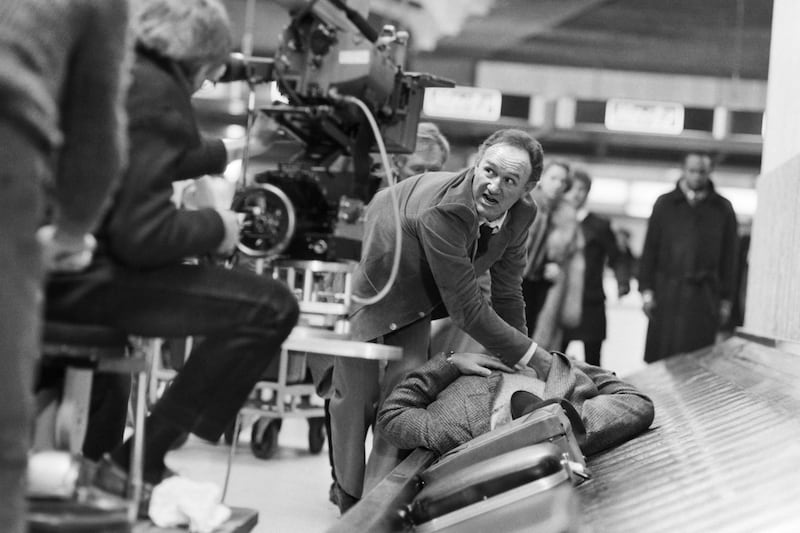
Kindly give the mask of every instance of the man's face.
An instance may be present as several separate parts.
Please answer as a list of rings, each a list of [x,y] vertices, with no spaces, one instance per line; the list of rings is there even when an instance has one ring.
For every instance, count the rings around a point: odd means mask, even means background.
[[[686,185],[692,190],[700,190],[705,188],[709,182],[710,174],[710,161],[708,157],[694,154],[688,156],[685,161],[683,173]]]
[[[520,148],[507,144],[497,144],[487,148],[476,164],[473,182],[473,194],[476,204],[478,215],[490,221],[498,218],[511,208],[519,199],[530,191],[535,183],[530,181],[531,165],[528,152]]]
[[[565,192],[568,180],[568,170],[559,164],[553,164],[546,168],[542,175],[538,185],[545,197],[549,200],[554,201],[562,198]]]
[[[407,156],[402,156],[397,158],[398,181],[401,181],[409,177],[426,172],[441,171],[444,157],[441,149],[438,145],[432,144],[428,144]]]
[[[575,179],[574,178],[572,186],[564,195],[565,200],[577,208],[580,208],[584,206],[588,198],[589,190],[586,184],[582,181]]]

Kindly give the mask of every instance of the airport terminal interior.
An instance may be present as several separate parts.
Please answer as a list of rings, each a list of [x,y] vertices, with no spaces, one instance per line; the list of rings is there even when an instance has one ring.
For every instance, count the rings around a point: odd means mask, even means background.
[[[301,322],[285,344],[278,374],[257,386],[235,424],[217,444],[193,435],[166,455],[166,466],[189,479],[217,484],[227,505],[250,512],[248,526],[221,528],[219,532],[296,533],[379,531],[486,531],[472,522],[412,524],[414,494],[432,457],[396,472],[342,516],[335,502],[324,423],[324,401],[308,382],[308,369],[318,357],[392,358],[368,342],[347,342],[349,294],[327,293],[316,300],[312,260],[349,292],[351,279],[326,263],[356,263],[366,222],[348,211],[344,201],[365,205],[364,163],[332,170],[340,155],[376,153],[370,138],[352,136],[341,148],[343,123],[369,130],[369,124],[330,111],[342,100],[303,96],[326,83],[368,98],[388,86],[397,98],[374,106],[391,152],[412,151],[417,121],[434,122],[450,143],[450,154],[442,170],[456,172],[475,164],[479,144],[498,129],[524,129],[542,144],[545,163],[561,159],[592,177],[586,208],[605,219],[632,256],[630,290],[621,295],[614,269],[602,268],[607,334],[602,346],[602,365],[653,398],[655,419],[647,432],[617,447],[578,461],[592,473],[590,481],[578,480],[580,468],[560,455],[575,487],[561,487],[537,510],[482,511],[496,531],[633,532],[666,531],[706,532],[799,531],[800,519],[793,513],[800,490],[790,480],[791,465],[800,460],[800,318],[796,304],[800,294],[800,241],[800,198],[800,31],[800,2],[785,0],[224,0],[232,26],[240,73],[231,81],[205,84],[192,98],[200,131],[210,136],[245,139],[256,114],[270,116],[284,129],[265,153],[230,164],[220,178],[232,183],[263,179],[250,204],[239,195],[239,209],[261,227],[242,238],[236,265],[287,282],[300,300]],[[645,363],[648,322],[637,273],[656,199],[676,189],[687,153],[708,154],[715,191],[731,202],[738,245],[732,315],[711,344],[695,352]],[[147,380],[146,397],[153,402],[175,375],[171,367],[186,345],[164,343]],[[278,71],[299,52],[285,43],[309,27],[294,24],[303,17],[314,20],[306,72]],[[270,218],[261,215],[266,199],[287,203]],[[573,340],[564,352],[584,362],[584,344]],[[291,181],[297,161],[304,162],[299,186]],[[176,531],[137,524],[133,532]],[[531,522],[512,525],[513,512]],[[326,197],[342,197],[338,205],[324,205]],[[284,387],[284,372],[299,388]],[[380,80],[388,65],[390,78]]]

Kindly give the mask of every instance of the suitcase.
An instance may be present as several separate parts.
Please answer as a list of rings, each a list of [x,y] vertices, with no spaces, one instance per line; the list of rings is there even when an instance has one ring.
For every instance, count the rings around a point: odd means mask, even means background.
[[[554,402],[543,406],[532,412],[471,440],[444,454],[421,475],[422,483],[428,484],[437,478],[445,477],[484,460],[537,443],[551,443],[560,451],[559,456],[566,461],[567,470],[573,484],[579,484],[590,476],[570,419],[577,415],[570,404],[566,409],[572,409],[572,413],[569,417],[560,403]],[[576,424],[581,424],[580,431],[584,430],[578,417]]]
[[[543,443],[524,447],[484,460],[443,476],[432,478],[417,495],[409,508],[408,516],[416,533],[482,533],[486,531],[560,533],[580,530],[578,499],[570,480],[570,472],[563,463],[561,448],[551,443]]]

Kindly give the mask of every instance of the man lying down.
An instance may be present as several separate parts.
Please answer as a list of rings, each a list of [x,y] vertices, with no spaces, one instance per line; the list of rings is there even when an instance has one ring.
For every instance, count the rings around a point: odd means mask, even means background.
[[[586,438],[581,447],[584,454],[588,456],[631,439],[648,428],[654,417],[654,408],[651,399],[607,370],[578,361],[558,352],[551,353],[538,348],[527,367],[512,370],[495,357],[477,353],[440,354],[406,376],[386,399],[378,415],[377,424],[392,444],[402,449],[426,448],[441,454],[490,430],[530,411],[540,402],[550,399],[564,399],[570,402],[582,419],[586,430]]]

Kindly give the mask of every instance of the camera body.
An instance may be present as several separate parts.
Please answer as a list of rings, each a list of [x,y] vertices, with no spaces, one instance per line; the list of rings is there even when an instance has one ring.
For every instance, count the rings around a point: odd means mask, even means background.
[[[239,249],[251,256],[330,260],[337,259],[335,248],[330,242],[336,225],[339,200],[343,197],[352,197],[368,203],[375,191],[374,178],[370,176],[371,152],[377,151],[375,136],[363,110],[353,103],[352,98],[359,99],[371,113],[388,153],[411,153],[415,150],[417,126],[422,108],[425,86],[453,86],[452,82],[429,75],[404,72],[401,65],[405,57],[408,35],[387,25],[379,34],[363,18],[340,0],[317,0],[309,3],[294,2],[290,24],[283,30],[275,57],[271,59],[232,56],[222,80],[245,79],[252,83],[275,80],[288,103],[265,106],[258,110],[274,119],[288,136],[302,145],[302,149],[282,165],[279,171],[256,175],[256,184],[240,189],[233,207],[245,213],[245,232],[250,232],[247,245]],[[330,169],[341,156],[352,157],[352,165],[345,171]],[[265,184],[270,185],[268,192],[253,190]],[[272,228],[272,232],[257,233],[259,228]],[[321,207],[321,197],[328,203],[328,210]],[[248,201],[247,194],[258,197]]]

